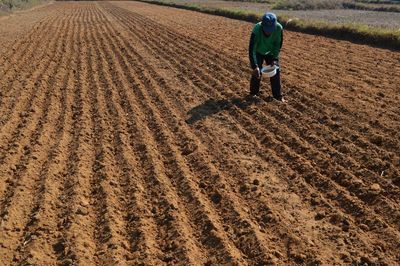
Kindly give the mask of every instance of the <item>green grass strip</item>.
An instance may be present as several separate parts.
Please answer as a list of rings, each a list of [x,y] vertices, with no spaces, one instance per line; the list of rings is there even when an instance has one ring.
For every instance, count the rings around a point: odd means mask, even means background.
[[[394,30],[375,28],[364,25],[350,24],[334,24],[323,22],[313,22],[300,19],[291,19],[285,16],[280,16],[277,18],[287,31],[288,30],[323,36],[338,39],[351,41],[356,43],[372,45],[377,47],[386,48],[398,51],[400,50],[400,30],[396,31]],[[260,21],[262,13],[257,13],[239,10],[220,8],[202,7],[197,5],[187,4],[179,4],[171,2],[166,2],[155,0],[137,0],[137,1],[164,6],[177,8],[205,13],[255,23]]]

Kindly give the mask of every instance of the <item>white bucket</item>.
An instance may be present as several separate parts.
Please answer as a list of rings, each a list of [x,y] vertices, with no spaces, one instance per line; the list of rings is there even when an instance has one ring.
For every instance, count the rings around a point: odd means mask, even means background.
[[[266,65],[268,66],[264,66],[261,70],[262,74],[269,76],[267,77],[272,77],[276,75],[277,71],[279,68],[278,66],[274,65]]]

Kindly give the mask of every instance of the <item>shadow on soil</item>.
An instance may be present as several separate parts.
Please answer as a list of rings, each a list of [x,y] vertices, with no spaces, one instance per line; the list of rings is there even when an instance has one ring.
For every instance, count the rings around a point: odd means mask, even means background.
[[[273,100],[269,98],[263,100],[257,97],[245,96],[246,97],[239,98],[225,99],[219,100],[211,99],[207,100],[203,103],[191,109],[188,113],[190,117],[185,121],[189,124],[193,124],[196,122],[225,110],[229,110],[231,108],[236,106],[241,109],[245,109],[254,104],[256,104],[262,101],[266,101],[268,102]]]

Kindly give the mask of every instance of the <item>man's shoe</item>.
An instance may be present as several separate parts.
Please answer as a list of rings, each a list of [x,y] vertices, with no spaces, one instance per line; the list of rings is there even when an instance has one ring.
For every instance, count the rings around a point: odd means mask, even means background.
[[[285,97],[280,97],[278,98],[274,98],[275,100],[283,103],[287,101],[283,98]]]

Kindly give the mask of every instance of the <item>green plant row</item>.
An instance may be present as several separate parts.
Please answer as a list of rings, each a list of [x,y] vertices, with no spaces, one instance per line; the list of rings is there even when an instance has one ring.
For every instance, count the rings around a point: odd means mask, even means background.
[[[322,22],[307,21],[302,19],[291,19],[285,16],[279,16],[278,19],[287,31],[288,30],[324,36],[339,39],[351,41],[357,43],[367,44],[383,48],[387,48],[398,51],[400,50],[400,30],[396,31],[370,27],[365,25],[347,24],[333,24]],[[153,4],[201,12],[209,14],[222,16],[234,19],[255,23],[260,20],[261,14],[252,12],[232,10],[223,8],[215,8],[205,7],[189,4],[179,4],[171,2],[164,2],[156,0],[139,0],[137,1]]]

